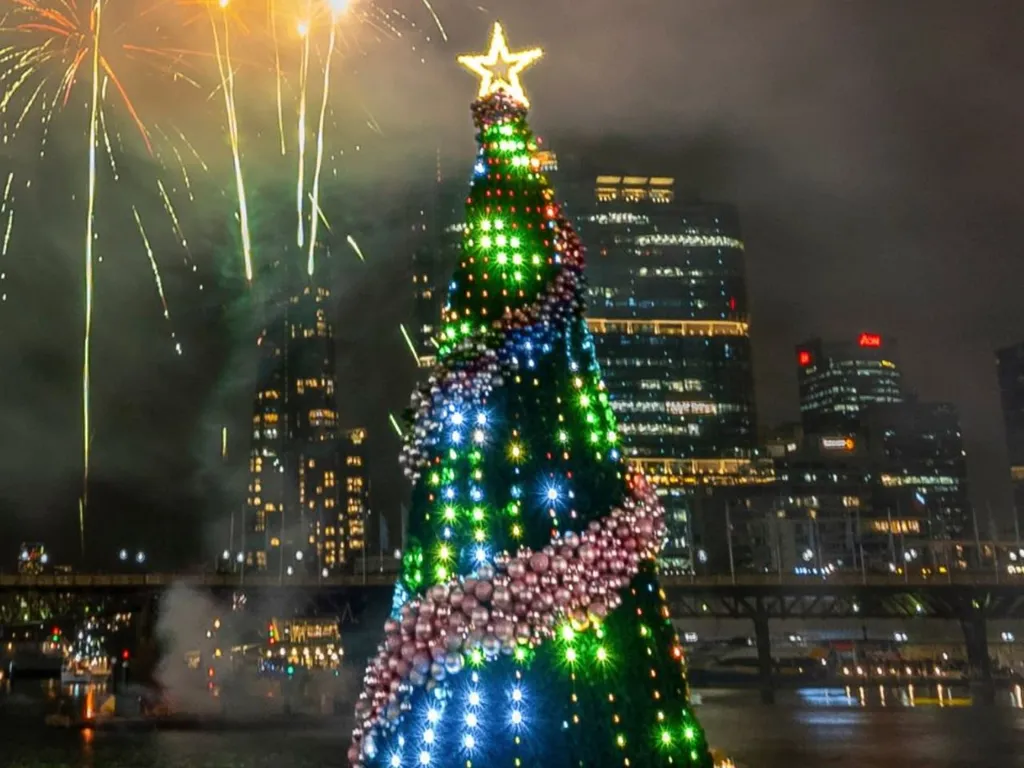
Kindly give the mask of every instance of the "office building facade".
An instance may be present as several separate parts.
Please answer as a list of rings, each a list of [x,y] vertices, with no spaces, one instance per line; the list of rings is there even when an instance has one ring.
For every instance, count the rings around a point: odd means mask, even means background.
[[[1020,343],[1000,349],[996,353],[997,374],[1013,492],[1015,523],[1017,529],[1021,528],[1020,515],[1024,513],[1024,341]]]
[[[697,487],[758,482],[765,478],[751,468],[757,438],[743,243],[736,210],[728,205],[679,202],[672,177],[602,176],[596,177],[591,202],[580,212],[581,226],[588,249],[588,315],[599,358],[630,461],[657,482],[669,516],[669,543],[663,555],[663,568],[674,573],[691,569],[693,557],[693,510]]]
[[[834,435],[854,434],[860,429],[862,412],[870,405],[901,402],[902,396],[902,382],[897,360],[897,346],[895,341],[873,333],[863,332],[849,339],[830,341],[815,338],[798,345],[796,352],[802,426],[807,434]]]
[[[248,484],[242,529],[245,567],[281,576],[322,571],[332,572],[346,569],[353,549],[361,548],[363,539],[360,526],[350,519],[346,487],[351,467],[346,463],[357,448],[350,434],[340,430],[336,401],[336,369],[333,331],[329,318],[330,291],[324,286],[289,275],[286,266],[280,262],[263,274],[257,286],[261,293],[257,380],[253,411]],[[365,431],[358,445],[358,469],[365,474]]]

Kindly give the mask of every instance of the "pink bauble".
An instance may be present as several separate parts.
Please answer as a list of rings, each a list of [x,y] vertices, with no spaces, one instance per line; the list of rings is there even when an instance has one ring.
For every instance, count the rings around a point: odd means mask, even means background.
[[[530,571],[523,575],[523,583],[531,590],[535,589],[539,584],[539,576],[536,572]]]
[[[521,579],[526,572],[526,566],[522,561],[517,559],[512,561],[508,564],[507,571],[509,575],[512,579]]]
[[[505,587],[498,587],[493,590],[492,599],[492,604],[497,608],[504,610],[508,608],[511,604],[512,596],[509,589]]]
[[[578,554],[581,562],[588,566],[592,564],[596,558],[597,554],[595,548],[590,544],[584,544],[580,546]]]
[[[552,558],[550,566],[552,571],[557,574],[564,574],[568,567],[568,564],[566,558],[561,556],[557,556]]]
[[[536,553],[530,558],[529,562],[531,570],[539,574],[545,573],[548,569],[550,562],[549,556],[543,553]]]
[[[493,585],[488,581],[480,581],[476,586],[474,593],[476,598],[482,603],[486,602],[490,600],[494,591]]]

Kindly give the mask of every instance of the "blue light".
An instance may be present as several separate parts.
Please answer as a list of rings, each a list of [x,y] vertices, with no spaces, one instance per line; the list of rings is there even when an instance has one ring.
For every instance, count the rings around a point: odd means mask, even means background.
[[[451,441],[457,445],[461,443],[462,439],[461,432],[457,431],[453,431],[451,434]]]
[[[481,412],[477,414],[477,424],[483,426],[487,424],[487,416],[485,412]]]
[[[559,496],[558,490],[553,487],[547,490],[546,495],[549,501],[556,501]]]
[[[522,490],[520,486],[516,485],[511,487],[510,492],[513,499],[517,499],[521,498],[522,494]]]
[[[483,492],[478,488],[475,487],[471,489],[470,494],[471,498],[474,502],[478,502],[482,500],[483,496]]]
[[[476,163],[474,167],[474,171],[476,175],[482,175],[486,173],[486,165],[481,161]]]
[[[475,558],[478,563],[484,563],[487,559],[487,553],[484,547],[477,547],[475,554]]]
[[[452,424],[458,426],[462,424],[464,420],[463,414],[457,411],[452,414],[451,419]]]
[[[454,499],[456,494],[454,488],[448,486],[444,491],[444,495],[447,500],[450,500]]]

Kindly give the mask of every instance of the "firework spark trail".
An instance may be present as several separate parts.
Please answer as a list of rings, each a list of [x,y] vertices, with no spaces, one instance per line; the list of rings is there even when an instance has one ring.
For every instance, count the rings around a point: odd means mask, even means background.
[[[431,15],[437,27],[441,34],[444,41],[447,42],[448,38],[446,31],[438,15],[432,5],[431,0],[422,0],[423,5]]]
[[[404,324],[399,324],[400,331],[418,366],[420,365],[420,359],[414,343],[409,333]]]
[[[7,256],[13,225],[15,211],[11,194],[15,174],[13,171],[9,173],[4,189],[2,204],[0,204],[0,215],[7,212],[7,221],[0,256],[6,257]]]
[[[2,250],[0,250],[0,256],[6,257],[8,252],[9,245],[13,227],[15,211],[14,211],[13,206],[8,212],[8,217],[3,240]]]
[[[229,0],[219,0],[224,26],[224,43],[222,47],[213,8],[210,6],[209,12],[222,91],[224,95],[238,202],[238,214],[246,279],[248,283],[252,284],[253,274],[251,243],[249,227],[247,197],[242,167],[237,118],[234,97],[234,75],[230,52],[230,28],[226,14],[226,10]]]
[[[299,31],[303,38],[303,55],[300,70],[300,99],[298,117],[298,164],[296,201],[298,222],[297,229],[297,243],[300,248],[304,246],[304,202],[306,131],[307,91],[308,72],[309,66],[311,29],[308,21],[300,22]],[[309,3],[306,10],[311,10]]]
[[[103,0],[93,0],[92,19],[92,80],[89,127],[88,164],[88,182],[85,255],[85,325],[83,341],[82,392],[83,418],[83,480],[79,520],[80,543],[83,556],[85,552],[85,513],[87,508],[90,461],[90,417],[91,341],[94,281],[94,221],[97,172],[97,148],[100,108],[99,109],[101,59],[99,44],[100,40]]]
[[[346,239],[348,244],[354,251],[361,261],[365,263],[365,257],[359,245],[351,235],[348,235]]]
[[[132,210],[153,274],[158,295],[160,299],[165,319],[171,324],[171,316],[164,291],[160,270],[149,240],[142,223],[141,218],[134,204]],[[176,335],[172,327],[170,334],[171,338],[175,345],[175,350],[178,355],[184,354],[181,345],[176,339]]]
[[[328,49],[324,67],[323,92],[317,134],[317,141],[316,160],[311,194],[312,208],[307,274],[312,277],[314,273],[315,263],[315,249],[317,241],[318,226],[320,218],[316,213],[320,211],[319,196],[320,182],[324,151],[324,142],[325,122],[330,93],[330,76],[332,60],[336,43],[336,32],[338,11],[334,11],[332,15]]]
[[[171,220],[174,233],[179,240],[180,244],[186,253],[185,263],[192,263],[192,255],[175,209],[168,193],[161,180],[157,179],[157,186],[167,212]]]
[[[280,49],[277,28],[276,7],[275,0],[268,0],[268,12],[275,58],[275,75],[276,99],[281,155],[286,155],[287,151],[284,126],[282,89],[282,73],[280,55]]]

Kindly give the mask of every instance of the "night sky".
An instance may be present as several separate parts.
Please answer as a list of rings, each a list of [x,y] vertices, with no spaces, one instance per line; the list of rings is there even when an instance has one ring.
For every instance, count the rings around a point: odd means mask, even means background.
[[[395,518],[404,493],[386,413],[404,408],[416,374],[396,327],[409,317],[410,212],[426,204],[439,150],[445,175],[467,177],[474,149],[468,105],[476,83],[453,62],[458,53],[485,49],[489,25],[500,14],[514,48],[542,44],[548,56],[524,78],[533,104],[532,125],[554,151],[583,157],[612,171],[674,175],[685,192],[738,204],[745,230],[760,422],[765,427],[798,417],[793,346],[807,336],[848,337],[867,329],[899,340],[906,384],[924,398],[953,401],[961,410],[975,505],[1009,521],[1007,471],[992,352],[1024,337],[1019,225],[1024,218],[1024,101],[1023,5],[1015,0],[787,0],[781,4],[753,0],[498,0],[486,9],[458,0],[435,0],[451,40],[443,42],[415,0],[393,0],[419,28],[377,43],[367,31],[353,34],[336,90],[327,142],[336,156],[325,184],[324,207],[335,245],[351,233],[368,255],[364,266],[345,247],[334,247],[329,268],[335,293],[342,422],[367,426],[374,437],[374,507]],[[88,541],[92,559],[106,561],[121,546],[146,548],[158,565],[183,565],[223,546],[225,514],[238,508],[242,493],[254,347],[234,243],[233,188],[221,114],[207,94],[182,98],[146,86],[129,76],[145,116],[184,122],[211,171],[191,167],[195,203],[177,182],[176,202],[193,261],[186,263],[154,190],[160,164],[125,137],[116,182],[105,158],[100,165],[94,375],[94,458]],[[81,470],[80,390],[87,81],[53,123],[43,160],[32,135],[4,146],[2,172],[16,171],[16,221],[10,250],[0,265],[0,469],[0,569],[11,570],[20,540],[46,540],[61,561],[75,559]],[[252,149],[245,159],[262,200],[261,227],[294,228],[287,204],[295,189],[292,163]],[[277,132],[271,78],[246,74],[243,61],[239,84],[243,146],[258,146]],[[133,203],[147,222],[183,355],[175,353],[132,213]],[[229,462],[220,461],[220,428],[231,434]],[[214,82],[198,64],[197,80]]]

